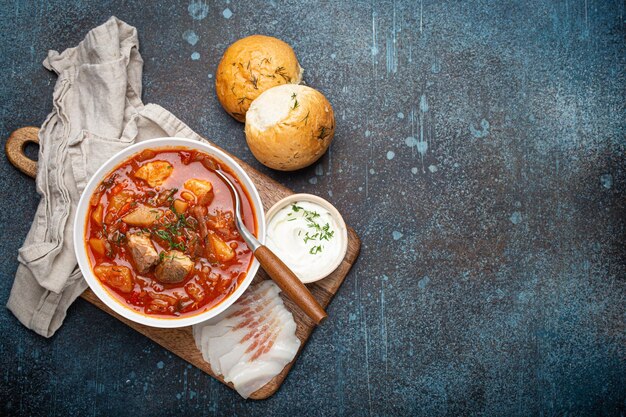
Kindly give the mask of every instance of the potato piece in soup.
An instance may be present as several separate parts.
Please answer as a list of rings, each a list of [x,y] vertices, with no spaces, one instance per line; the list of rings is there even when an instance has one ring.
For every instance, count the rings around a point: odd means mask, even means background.
[[[163,161],[152,161],[143,165],[135,172],[134,176],[147,182],[152,187],[160,186],[171,175],[173,168],[169,162]]]
[[[211,182],[201,179],[193,178],[188,180],[184,182],[184,187],[190,191],[196,196],[199,201],[204,200],[212,197],[213,189]]]
[[[130,293],[133,288],[133,282],[132,273],[130,269],[124,266],[112,265],[99,265],[94,268],[95,275],[102,281],[112,287],[117,289],[123,293]]]
[[[148,227],[152,225],[155,222],[162,216],[162,212],[159,210],[143,204],[138,206],[135,210],[130,213],[122,218],[122,221],[131,226]]]
[[[235,257],[235,253],[233,249],[217,235],[218,234],[211,230],[208,233],[208,240],[212,250],[212,251],[219,262],[226,262],[231,260]]]

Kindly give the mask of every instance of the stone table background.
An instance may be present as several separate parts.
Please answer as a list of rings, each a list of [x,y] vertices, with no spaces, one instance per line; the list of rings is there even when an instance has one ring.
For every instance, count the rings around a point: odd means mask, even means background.
[[[625,288],[626,156],[626,6],[621,0],[533,1],[332,1],[307,4],[289,1],[148,2],[144,1],[34,2],[1,0],[1,138],[18,127],[41,124],[51,108],[51,93],[56,78],[40,65],[48,50],[74,46],[91,29],[113,14],[139,28],[144,67],[144,100],[165,106],[200,133],[295,190],[317,194],[332,200],[364,240],[361,257],[329,308],[330,319],[315,332],[279,393],[265,402],[242,401],[238,395],[81,299],[72,306],[62,329],[49,341],[23,328],[6,309],[0,309],[0,414],[7,415],[197,415],[558,415],[624,415],[626,386]],[[221,53],[236,39],[254,33],[272,34],[292,44],[304,68],[306,82],[326,94],[337,113],[337,132],[331,149],[317,165],[291,174],[273,172],[256,162],[245,145],[243,127],[221,110],[214,92],[213,77]],[[17,264],[16,255],[28,229],[38,201],[33,182],[0,159],[0,301],[6,303]]]

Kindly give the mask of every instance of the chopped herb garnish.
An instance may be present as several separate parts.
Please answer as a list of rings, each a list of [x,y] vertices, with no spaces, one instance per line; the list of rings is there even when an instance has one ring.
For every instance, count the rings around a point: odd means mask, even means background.
[[[312,235],[309,235],[309,232],[306,232],[304,239],[304,243],[306,243],[311,240],[317,240],[319,237],[319,232]]]
[[[291,77],[287,75],[286,68],[281,66],[276,68],[275,73],[282,77],[283,79],[289,83],[291,82]]]
[[[319,140],[325,140],[330,134],[330,129],[324,126],[320,127],[320,128],[316,137]]]
[[[174,195],[178,190],[177,188],[173,188],[169,193],[166,199],[168,201],[173,201],[173,197]]]
[[[184,252],[186,248],[185,247],[184,243],[174,241],[174,236],[180,233],[179,230],[176,234],[172,232],[170,224],[167,230],[159,229],[153,231],[154,234],[161,239],[167,242],[171,250],[172,249],[177,249]]]
[[[314,246],[310,249],[309,253],[314,255],[322,251],[323,247],[320,245],[316,245],[318,246]]]
[[[296,97],[296,93],[292,93],[291,98],[294,102],[293,106],[291,107],[293,111],[294,110],[299,106],[299,103]]]
[[[307,210],[300,206],[294,203],[291,207],[292,212],[287,213],[287,221],[291,221],[295,220],[299,217],[305,219],[308,228],[312,229],[310,232],[306,231],[304,236],[302,236],[302,230],[298,230],[298,236],[301,236],[305,244],[311,241],[314,242],[319,242],[324,240],[328,241],[334,237],[334,231],[330,229],[330,223],[325,223],[324,225],[320,225],[317,220],[321,215],[317,211],[311,210]],[[310,254],[315,254],[320,252],[323,250],[323,246],[318,244],[310,249]],[[300,216],[295,216],[294,213],[300,213]]]

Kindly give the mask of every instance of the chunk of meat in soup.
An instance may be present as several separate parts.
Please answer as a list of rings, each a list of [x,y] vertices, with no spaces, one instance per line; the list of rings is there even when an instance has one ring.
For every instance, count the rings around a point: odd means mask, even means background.
[[[163,283],[170,284],[182,282],[194,267],[194,263],[189,256],[177,250],[172,250],[164,252],[162,260],[155,269],[155,276],[157,280]]]
[[[145,273],[149,271],[151,267],[157,263],[159,259],[159,256],[148,234],[140,233],[127,234],[129,248],[135,264],[139,273]]]

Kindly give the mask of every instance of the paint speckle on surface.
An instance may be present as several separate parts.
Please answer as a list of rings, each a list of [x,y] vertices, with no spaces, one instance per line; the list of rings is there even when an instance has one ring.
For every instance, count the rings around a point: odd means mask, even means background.
[[[518,211],[516,211],[511,214],[510,218],[509,218],[512,223],[516,225],[522,222],[522,216],[520,212]]]
[[[397,114],[397,118],[400,119],[404,119],[405,116],[403,112],[398,112]]]
[[[611,189],[613,185],[613,179],[612,175],[607,173],[600,176],[600,182],[604,188],[609,189]]]
[[[156,365],[158,369],[163,369],[164,367],[164,362],[162,361],[158,361]]]
[[[182,37],[186,42],[193,46],[196,45],[199,40],[199,38],[197,34],[192,30],[187,30],[183,33]]]
[[[309,183],[314,185],[318,183],[318,181],[317,177],[313,177],[308,180]]]
[[[405,138],[405,144],[409,147],[414,147],[418,144],[418,140],[414,137],[412,136],[408,136],[410,137]]]
[[[398,231],[393,231],[392,234],[393,240],[397,240],[396,241],[402,238],[404,234]]]
[[[425,113],[428,112],[429,108],[426,97],[423,93],[420,98],[420,104],[419,104],[421,113]]]
[[[417,150],[419,154],[423,157],[426,153],[428,149],[428,143],[425,141],[419,141],[421,142],[417,142]]]
[[[431,173],[434,173],[438,171],[438,170],[437,166],[433,165],[430,165],[428,168]]]
[[[428,276],[424,276],[423,278],[419,280],[418,285],[418,287],[422,290],[426,289],[426,288],[430,281],[430,279]]]
[[[188,12],[191,17],[195,20],[201,20],[207,17],[209,10],[209,8],[207,4],[201,0],[192,0],[188,7]]]
[[[387,152],[386,156],[388,160],[392,160],[395,156],[395,152],[390,150],[390,151]]]
[[[330,59],[336,59],[336,54],[335,53],[331,53],[330,57],[332,58]]]
[[[412,175],[413,174],[417,174],[418,172],[418,168],[416,167],[415,167],[411,168]]]
[[[211,73],[210,73],[206,76],[210,79],[214,78],[213,77],[213,74]]]
[[[486,119],[482,119],[480,123],[480,129],[477,129],[473,123],[470,126],[470,132],[474,138],[484,138],[488,136],[489,134],[490,124]]]
[[[222,14],[224,18],[229,19],[233,16],[233,12],[228,8],[227,8],[223,10]]]
[[[195,61],[199,60],[200,58],[200,54],[197,52],[193,52],[191,55],[191,59]]]

